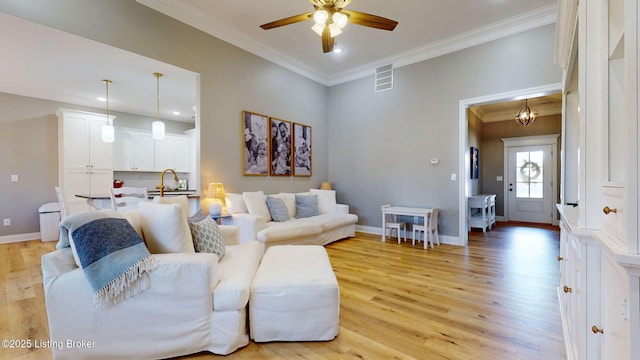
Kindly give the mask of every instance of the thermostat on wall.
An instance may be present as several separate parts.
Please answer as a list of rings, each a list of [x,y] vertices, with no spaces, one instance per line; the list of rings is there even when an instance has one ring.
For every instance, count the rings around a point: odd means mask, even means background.
[[[437,165],[439,162],[439,158],[435,157],[433,159],[432,157],[430,161],[431,165]]]

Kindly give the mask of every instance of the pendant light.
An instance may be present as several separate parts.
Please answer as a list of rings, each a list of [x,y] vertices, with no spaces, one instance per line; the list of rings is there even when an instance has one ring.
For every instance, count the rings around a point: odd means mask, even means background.
[[[102,141],[108,143],[113,143],[115,138],[115,134],[114,127],[110,120],[109,111],[109,85],[113,82],[105,79],[101,81],[105,84],[106,90],[106,118],[107,122],[102,127]]]
[[[538,115],[537,111],[533,110],[528,107],[528,99],[525,99],[525,106],[519,110],[515,117],[516,122],[524,126],[527,126],[532,125]]]
[[[159,113],[160,105],[160,97],[159,80],[163,75],[160,73],[156,72],[152,74],[157,78],[157,113],[156,120],[152,124],[152,133],[153,139],[158,140],[163,140],[165,137],[165,124],[160,119],[160,111]]]

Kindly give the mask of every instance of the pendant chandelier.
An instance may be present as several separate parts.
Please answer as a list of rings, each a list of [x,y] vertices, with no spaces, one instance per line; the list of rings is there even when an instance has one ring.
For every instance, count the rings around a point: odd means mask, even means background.
[[[537,111],[533,110],[528,107],[528,99],[525,99],[525,106],[519,110],[515,117],[516,122],[521,125],[526,126],[533,124],[535,120],[538,115]]]
[[[160,73],[156,72],[152,74],[157,78],[157,105],[156,120],[152,124],[152,133],[153,139],[158,140],[163,140],[165,137],[165,124],[160,119],[160,111],[159,113],[160,105],[160,89],[159,80],[163,75]]]
[[[101,81],[105,84],[106,90],[106,118],[107,122],[102,127],[102,141],[108,143],[113,143],[115,138],[115,134],[114,127],[110,120],[109,111],[109,85],[113,82],[105,79]]]

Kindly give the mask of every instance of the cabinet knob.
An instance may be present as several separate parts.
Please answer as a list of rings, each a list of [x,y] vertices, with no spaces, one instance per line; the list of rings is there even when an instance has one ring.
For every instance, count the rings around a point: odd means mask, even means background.
[[[572,292],[572,288],[569,287],[565,285],[563,288],[563,291],[566,293],[570,293]]]
[[[557,261],[562,261],[565,259],[561,256],[558,256],[557,259]]]
[[[617,213],[617,209],[615,208],[610,208],[609,206],[605,206],[603,209],[604,214],[609,215],[607,214],[613,213]]]
[[[594,334],[598,334],[598,333],[602,334],[604,333],[603,329],[599,328],[595,325],[593,325],[591,329]]]

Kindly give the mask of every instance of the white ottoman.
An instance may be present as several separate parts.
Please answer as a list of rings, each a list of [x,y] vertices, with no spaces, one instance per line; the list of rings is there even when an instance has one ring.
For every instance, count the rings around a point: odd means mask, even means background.
[[[338,333],[340,300],[339,287],[324,246],[308,245],[281,245],[268,248],[257,271],[252,284],[249,304],[250,334],[252,339],[257,342],[280,341],[325,341],[334,339]]]

